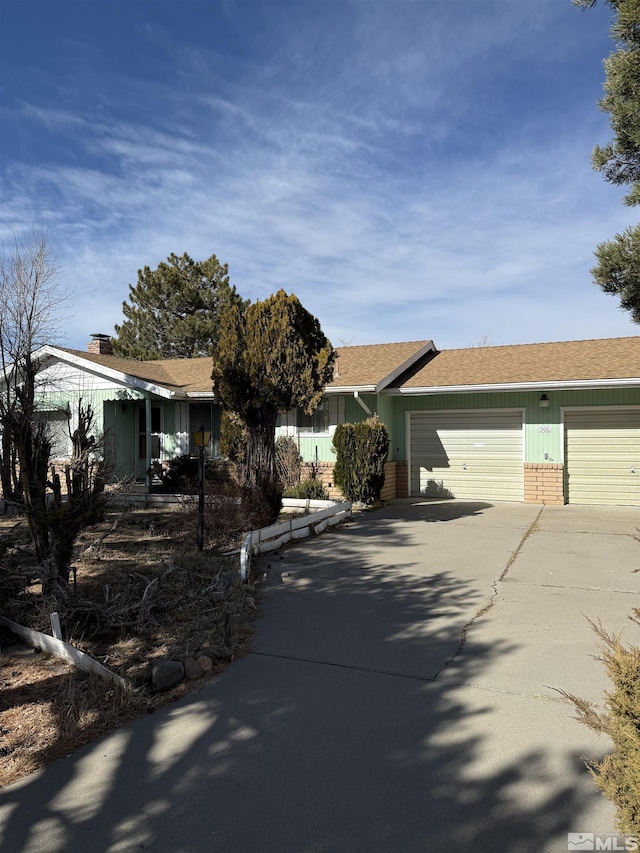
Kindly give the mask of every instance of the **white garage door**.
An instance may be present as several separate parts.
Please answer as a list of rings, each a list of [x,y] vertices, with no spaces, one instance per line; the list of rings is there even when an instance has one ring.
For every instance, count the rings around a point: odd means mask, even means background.
[[[640,408],[624,410],[594,411],[565,411],[565,466],[567,482],[567,495],[569,503],[640,506]]]
[[[487,411],[482,412],[428,413],[412,413],[410,417],[410,444],[411,494],[472,499],[523,501],[523,435],[521,411]]]

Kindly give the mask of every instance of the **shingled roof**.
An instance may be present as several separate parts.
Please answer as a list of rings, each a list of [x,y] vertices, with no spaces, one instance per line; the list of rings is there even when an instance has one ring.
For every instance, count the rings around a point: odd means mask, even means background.
[[[616,380],[640,381],[640,336],[617,338],[447,350],[434,353],[422,367],[390,386],[399,392],[417,393],[421,390],[483,387],[490,386],[504,387],[529,384],[540,385],[567,385],[598,382],[614,385]]]
[[[76,357],[93,363],[97,365],[138,379],[165,387],[170,391],[188,393],[210,393],[212,389],[211,375],[212,371],[212,357],[203,357],[184,359],[168,359],[149,361],[142,361],[63,348],[57,348]]]
[[[459,349],[437,351],[431,340],[345,347],[338,348],[333,380],[326,387],[328,393],[350,393],[357,390],[374,394],[383,390],[398,394],[434,393],[439,390],[504,389],[526,386],[575,386],[598,384],[640,384],[640,335],[632,337]],[[175,394],[206,395],[212,394],[211,357],[142,361],[55,347],[58,351],[141,381],[162,387]]]
[[[341,347],[336,350],[336,359],[333,379],[327,386],[327,391],[336,393],[342,390],[380,391],[400,375],[420,363],[427,353],[435,351],[435,346],[431,340]]]
[[[362,390],[375,391],[380,390],[409,367],[415,365],[424,354],[435,349],[432,340],[346,347],[338,348],[333,381],[327,385],[327,391],[352,390]],[[212,357],[142,361],[69,349],[58,348],[62,351],[105,368],[119,372],[143,381],[160,385],[171,391],[195,394],[211,392]]]

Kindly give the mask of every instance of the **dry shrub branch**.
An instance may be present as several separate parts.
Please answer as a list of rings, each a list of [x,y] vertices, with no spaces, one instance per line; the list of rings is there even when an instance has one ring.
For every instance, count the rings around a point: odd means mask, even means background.
[[[74,565],[78,583],[70,583],[66,598],[47,596],[33,576],[34,555],[26,524],[10,519],[0,520],[0,611],[14,621],[50,634],[49,612],[57,608],[65,638],[127,680],[131,688],[125,691],[104,680],[78,672],[69,663],[38,653],[25,661],[4,653],[9,636],[0,632],[1,657],[0,710],[0,786],[5,785],[124,722],[177,698],[201,682],[209,673],[193,681],[183,681],[165,693],[152,693],[149,682],[150,668],[159,659],[181,660],[206,648],[213,661],[212,675],[221,671],[228,662],[249,650],[257,606],[255,585],[239,583],[237,553],[226,557],[221,551],[239,546],[238,533],[250,515],[260,510],[220,497],[207,499],[208,539],[204,554],[196,552],[193,510],[113,510],[104,521],[83,532],[78,539]]]
[[[619,829],[626,834],[640,836],[640,647],[623,644],[620,636],[607,632],[599,621],[595,623],[588,620],[602,644],[602,659],[613,684],[613,689],[606,694],[606,704],[604,712],[598,712],[591,703],[564,691],[560,691],[575,707],[578,719],[592,730],[610,735],[615,749],[600,762],[588,761],[587,765],[602,793],[615,804]],[[629,619],[640,625],[640,608],[635,608]]]

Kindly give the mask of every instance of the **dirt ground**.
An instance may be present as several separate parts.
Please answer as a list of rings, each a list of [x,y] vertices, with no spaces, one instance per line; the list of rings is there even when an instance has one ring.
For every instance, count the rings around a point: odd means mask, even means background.
[[[195,550],[195,518],[182,509],[113,509],[103,523],[86,530],[76,545],[74,602],[61,617],[64,638],[127,680],[126,690],[96,676],[83,674],[65,660],[16,645],[16,635],[0,627],[0,785],[7,785],[135,717],[150,712],[196,688],[249,650],[258,606],[258,591],[254,583],[237,583],[237,555],[223,557],[220,552],[235,542],[207,542],[202,556]],[[50,611],[56,604],[43,597],[40,585],[30,583],[29,568],[34,562],[25,521],[18,518],[0,519],[0,613],[17,623],[50,634]],[[167,692],[153,693],[149,683],[150,666],[155,659],[192,656],[202,649],[212,650],[213,670],[192,681],[183,681]],[[97,612],[85,606],[86,602],[97,602]]]

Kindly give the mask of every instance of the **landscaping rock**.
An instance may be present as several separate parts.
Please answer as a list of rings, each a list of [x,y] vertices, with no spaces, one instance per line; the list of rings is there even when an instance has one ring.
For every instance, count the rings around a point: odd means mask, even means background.
[[[195,660],[191,657],[187,656],[184,661],[184,677],[189,680],[194,680],[201,677],[203,673],[203,670],[200,662]]]
[[[196,656],[196,660],[199,660],[201,655],[205,655],[213,661],[222,660],[231,660],[233,655],[230,649],[224,646],[217,647],[210,647],[202,649]]]
[[[213,667],[213,662],[211,658],[205,655],[200,655],[197,659],[196,663],[199,665],[203,673],[208,673],[212,671]]]
[[[162,692],[170,689],[179,683],[184,678],[185,670],[183,663],[179,661],[160,660],[151,664],[151,687],[153,692]]]

